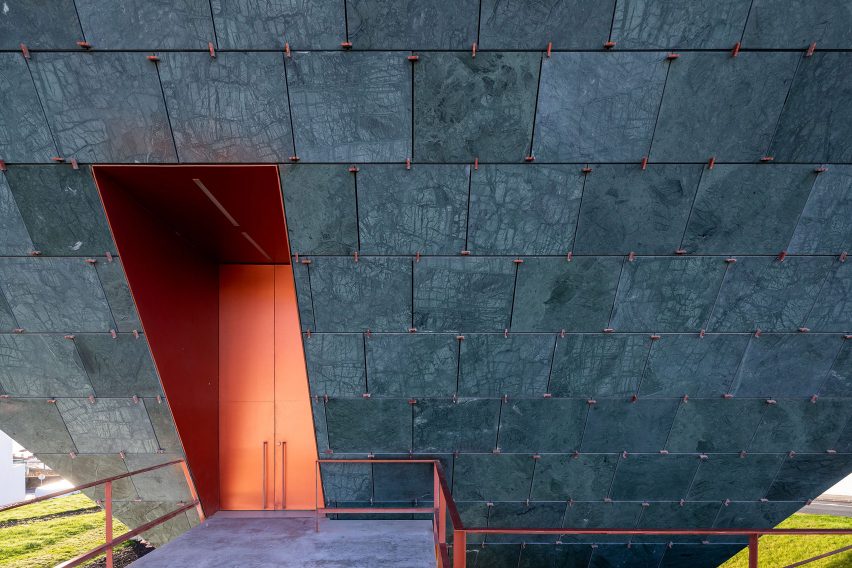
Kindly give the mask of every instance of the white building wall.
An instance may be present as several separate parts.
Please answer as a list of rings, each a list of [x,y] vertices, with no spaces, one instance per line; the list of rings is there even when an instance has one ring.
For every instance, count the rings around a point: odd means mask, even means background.
[[[25,480],[26,466],[23,464],[13,464],[12,458],[13,444],[13,440],[8,436],[4,432],[0,431],[0,506],[24,500],[25,496]]]

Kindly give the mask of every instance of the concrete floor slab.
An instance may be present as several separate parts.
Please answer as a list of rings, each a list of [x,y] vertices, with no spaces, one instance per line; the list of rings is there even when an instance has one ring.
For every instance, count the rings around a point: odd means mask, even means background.
[[[134,562],[133,568],[162,568],[178,566],[192,566],[196,568],[223,567],[259,568],[274,567],[331,568],[351,568],[385,566],[401,568],[432,568],[435,561],[431,522],[420,520],[321,520],[319,533],[315,529],[315,520],[311,517],[286,517],[259,513],[251,515],[217,514],[164,546]]]

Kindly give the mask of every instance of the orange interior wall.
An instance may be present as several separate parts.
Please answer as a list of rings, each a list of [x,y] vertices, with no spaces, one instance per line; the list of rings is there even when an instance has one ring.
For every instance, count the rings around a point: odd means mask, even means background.
[[[219,328],[220,416],[220,489],[222,509],[236,510],[279,509],[303,510],[315,508],[315,463],[317,452],[292,269],[289,265],[221,265],[220,270]]]

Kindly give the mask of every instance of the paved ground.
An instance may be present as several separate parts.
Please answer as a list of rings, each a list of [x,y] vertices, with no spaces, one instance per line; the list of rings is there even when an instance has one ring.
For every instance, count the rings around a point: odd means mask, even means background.
[[[164,546],[132,563],[133,568],[172,568],[176,566],[191,566],[195,568],[224,567],[257,568],[276,567],[333,568],[352,568],[390,566],[397,568],[431,568],[435,566],[431,521],[409,520],[341,521],[323,519],[316,533],[314,517],[286,517],[262,513],[218,514]]]
[[[802,513],[825,515],[852,517],[852,502],[846,501],[838,501],[816,500],[809,505],[798,511]]]

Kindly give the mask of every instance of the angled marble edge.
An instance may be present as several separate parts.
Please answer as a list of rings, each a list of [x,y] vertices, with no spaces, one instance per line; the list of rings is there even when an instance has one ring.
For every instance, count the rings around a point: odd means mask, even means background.
[[[559,52],[543,60],[532,151],[537,158],[546,161],[639,161],[648,154],[666,79],[668,64],[663,53],[612,52]]]
[[[57,152],[56,147],[45,116],[38,99],[26,60],[16,53],[1,53],[0,58],[0,107],[4,108],[0,120],[0,155],[5,160],[11,162],[50,162],[51,153]],[[0,37],[13,35],[3,33],[4,22],[9,16],[0,16]],[[0,45],[5,42],[0,38]]]
[[[86,163],[106,162],[129,163],[175,162],[177,158],[156,67],[142,53],[93,51],[78,53],[44,52],[32,54],[30,66],[37,91],[61,155],[67,159],[73,158]]]
[[[295,155],[287,91],[285,64],[280,53],[268,52],[253,53],[233,52],[220,53],[214,58],[202,52],[161,53],[158,66],[172,131],[180,160],[184,162],[284,162]]]

